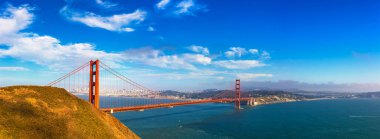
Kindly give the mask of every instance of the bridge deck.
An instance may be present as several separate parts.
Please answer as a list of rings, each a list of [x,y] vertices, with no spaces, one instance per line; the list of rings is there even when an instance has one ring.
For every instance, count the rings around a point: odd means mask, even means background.
[[[148,105],[132,106],[125,107],[109,108],[105,108],[101,109],[102,111],[107,112],[111,112],[112,109],[114,113],[115,112],[130,111],[132,111],[141,110],[159,108],[170,107],[188,105],[205,103],[224,102],[232,102],[236,100],[234,99],[208,99],[206,100],[195,100],[191,101],[175,102],[159,104],[152,104]],[[247,101],[253,99],[251,98],[240,98],[240,101]]]

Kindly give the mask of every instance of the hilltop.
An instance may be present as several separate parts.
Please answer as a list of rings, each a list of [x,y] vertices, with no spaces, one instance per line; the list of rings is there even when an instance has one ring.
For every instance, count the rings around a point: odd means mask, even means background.
[[[52,87],[30,86],[13,86],[0,88],[0,138],[127,138],[134,139],[139,137],[119,121],[111,115],[100,111],[96,109],[89,103],[69,93],[64,89]]]

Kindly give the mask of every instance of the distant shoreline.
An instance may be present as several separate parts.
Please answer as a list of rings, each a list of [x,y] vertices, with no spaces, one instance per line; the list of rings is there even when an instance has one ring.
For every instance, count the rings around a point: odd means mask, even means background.
[[[260,102],[256,105],[254,106],[263,105],[275,104],[282,103],[296,102],[309,101],[313,101],[324,100],[337,99],[339,98],[320,98],[304,99],[300,99],[284,98],[280,98],[280,100],[274,100],[276,101],[267,100],[272,98],[274,97],[264,97],[260,98],[256,98],[259,99],[263,99],[265,100]]]

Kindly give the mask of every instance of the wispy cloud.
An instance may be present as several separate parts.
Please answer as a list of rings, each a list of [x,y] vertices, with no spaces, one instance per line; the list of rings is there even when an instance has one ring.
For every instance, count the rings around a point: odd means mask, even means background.
[[[143,48],[133,49],[126,50],[123,54],[123,58],[132,62],[143,63],[147,65],[159,67],[163,68],[176,69],[184,69],[193,70],[197,69],[195,65],[193,64],[196,64],[207,65],[211,63],[212,59],[206,56],[199,54],[192,54],[186,53],[177,55],[177,54],[170,55],[166,55],[164,52],[147,47]]]
[[[175,9],[174,14],[179,15],[194,15],[195,12],[200,11],[205,11],[205,6],[197,3],[196,4],[194,0],[184,0],[180,2],[175,6],[176,11]]]
[[[111,31],[124,32],[133,32],[134,30],[131,26],[138,24],[143,21],[144,21],[147,14],[147,12],[138,9],[131,13],[113,14],[115,15],[107,16],[101,16],[91,12],[78,12],[72,9],[71,9],[67,6],[66,6],[61,9],[60,13],[69,20],[77,22],[82,23],[90,27],[100,28]]]
[[[95,0],[97,4],[105,8],[111,8],[117,6],[118,4],[103,0]]]
[[[123,54],[123,59],[131,62],[138,63],[142,63],[146,65],[164,68],[173,69],[178,69],[197,70],[200,65],[206,66],[211,65],[227,69],[232,69],[236,70],[245,69],[250,69],[259,67],[268,66],[258,59],[256,60],[252,59],[246,60],[232,60],[214,59],[209,56],[210,53],[207,47],[200,46],[196,45],[192,45],[188,47],[189,50],[197,53],[184,53],[167,55],[163,51],[147,47],[126,50]]]
[[[249,55],[257,57],[261,60],[269,60],[271,57],[269,52],[265,51],[260,51],[257,49],[248,49],[240,47],[230,47],[228,51],[224,52],[225,56],[229,58],[239,58],[245,55],[251,54]]]
[[[230,50],[225,52],[225,55],[228,57],[233,57],[237,56],[235,57],[240,57],[248,52],[247,51],[245,48],[237,47],[230,47]]]
[[[206,65],[210,64],[212,60],[210,60],[212,59],[204,55],[200,54],[182,54],[183,58],[188,61],[191,62],[197,63],[201,64]]]
[[[160,2],[156,4],[156,7],[159,9],[165,9],[166,7],[170,2],[170,0],[161,0]]]
[[[192,51],[197,53],[201,53],[207,55],[210,53],[208,48],[201,46],[195,45],[193,45],[187,48]]]
[[[194,3],[192,0],[185,0],[181,2],[176,6],[178,9],[176,12],[178,14],[187,14],[189,13],[191,8],[194,7],[195,4]]]
[[[156,29],[151,26],[150,25],[147,29],[147,31],[151,32],[156,31],[154,30]]]
[[[29,71],[29,69],[24,67],[0,67],[0,71]]]
[[[248,51],[252,54],[258,54],[259,53],[258,49],[249,49]]]
[[[263,63],[257,60],[221,60],[213,62],[214,65],[225,68],[230,69],[248,69],[253,68],[266,66]]]
[[[260,77],[271,77],[274,75],[270,74],[263,74],[247,73],[238,73],[236,76],[236,78],[241,79],[247,81]]]
[[[271,58],[270,53],[266,52],[268,51],[263,51],[260,56],[260,59],[267,60]]]

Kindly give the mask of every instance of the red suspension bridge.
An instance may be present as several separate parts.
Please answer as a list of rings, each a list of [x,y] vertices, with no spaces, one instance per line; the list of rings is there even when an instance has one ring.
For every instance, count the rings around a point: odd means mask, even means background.
[[[191,100],[187,99],[175,99],[162,96],[160,93],[149,89],[131,80],[125,76],[114,70],[99,60],[90,61],[52,82],[47,85],[66,89],[69,92],[89,101],[94,107],[106,112],[114,112],[150,109],[168,107],[205,103],[226,102],[234,102],[235,108],[240,109],[240,105],[241,101],[245,101],[252,105],[256,99],[252,98],[240,98],[240,80],[236,80],[235,85],[235,98],[220,98],[221,94],[208,99]]]

